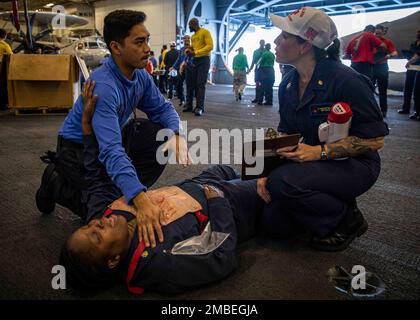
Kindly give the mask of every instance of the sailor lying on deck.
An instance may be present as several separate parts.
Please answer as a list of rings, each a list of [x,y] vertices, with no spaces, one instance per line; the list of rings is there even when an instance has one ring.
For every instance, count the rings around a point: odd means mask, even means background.
[[[237,267],[235,252],[237,243],[254,236],[256,215],[261,211],[263,203],[256,192],[256,181],[241,181],[239,176],[232,167],[222,165],[210,167],[195,178],[186,180],[173,186],[160,188],[149,192],[152,199],[161,209],[160,221],[163,226],[164,241],[153,247],[146,247],[143,240],[139,241],[135,210],[126,204],[119,189],[112,183],[98,157],[98,145],[89,120],[83,123],[84,141],[84,157],[87,181],[89,187],[87,225],[78,229],[67,240],[61,252],[61,264],[65,266],[68,283],[78,289],[86,288],[95,289],[108,287],[122,277],[131,293],[142,294],[144,289],[167,293],[175,293],[194,288],[223,279]],[[85,103],[84,118],[91,119],[95,103]]]

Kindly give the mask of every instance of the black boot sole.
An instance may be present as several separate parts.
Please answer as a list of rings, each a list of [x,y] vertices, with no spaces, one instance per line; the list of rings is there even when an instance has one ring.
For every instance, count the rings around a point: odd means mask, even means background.
[[[350,236],[349,236],[347,240],[341,244],[336,246],[328,245],[323,245],[315,243],[310,243],[310,247],[319,251],[332,252],[337,252],[342,251],[348,248],[349,245],[353,242],[356,237],[361,237],[368,229],[368,225],[367,221],[363,218],[363,222],[359,228]]]

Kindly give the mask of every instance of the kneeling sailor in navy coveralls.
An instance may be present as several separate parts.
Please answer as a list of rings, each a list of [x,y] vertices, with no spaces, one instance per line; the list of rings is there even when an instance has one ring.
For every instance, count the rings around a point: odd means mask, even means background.
[[[310,245],[316,249],[328,251],[338,251],[347,248],[354,238],[363,234],[367,229],[367,223],[357,206],[355,199],[370,189],[378,178],[380,171],[380,158],[377,151],[384,145],[384,138],[389,132],[374,96],[373,86],[368,78],[336,61],[336,53],[330,50],[338,48],[336,26],[324,11],[308,7],[304,7],[285,17],[271,15],[272,23],[283,31],[275,40],[277,62],[292,65],[296,68],[286,75],[278,88],[280,121],[278,131],[283,134],[300,134],[304,141],[298,145],[277,150],[278,155],[290,161],[272,171],[269,176],[258,180],[258,194],[268,203],[264,211],[263,224],[269,234],[284,237],[305,230],[314,235]],[[326,143],[321,142],[319,136],[320,125],[326,122],[333,106],[340,102],[349,106],[353,115],[347,136],[340,140]]]

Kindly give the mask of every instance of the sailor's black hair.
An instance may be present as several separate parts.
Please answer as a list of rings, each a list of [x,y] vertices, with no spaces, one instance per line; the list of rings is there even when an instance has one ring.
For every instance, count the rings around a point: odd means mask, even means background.
[[[315,46],[313,46],[314,53],[315,59],[317,62],[325,59],[337,61],[340,61],[340,48],[341,44],[339,39],[336,38],[332,43],[327,49],[322,49]],[[308,41],[298,36],[296,36],[297,39],[299,43],[303,43]]]
[[[107,45],[109,50],[111,50],[110,45],[111,42],[114,41],[122,43],[124,39],[128,36],[130,31],[135,25],[143,23],[146,19],[146,14],[140,11],[126,10],[115,10],[107,15],[104,20],[104,39]]]
[[[375,26],[373,25],[367,25],[364,30],[364,31],[369,32],[374,32],[375,30]]]
[[[7,33],[8,32],[4,29],[0,28],[0,39],[2,39],[6,37]]]
[[[70,286],[77,290],[88,291],[94,291],[108,288],[115,284],[118,277],[118,268],[112,269],[104,268],[94,264],[88,252],[75,251],[70,245],[71,235],[62,246],[60,257],[60,264],[65,268],[67,281]]]

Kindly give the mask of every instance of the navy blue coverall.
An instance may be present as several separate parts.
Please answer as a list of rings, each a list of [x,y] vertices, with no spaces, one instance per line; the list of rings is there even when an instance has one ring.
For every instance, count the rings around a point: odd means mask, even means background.
[[[237,242],[245,241],[255,235],[255,226],[258,213],[261,213],[263,204],[256,191],[256,180],[242,181],[236,171],[232,167],[219,165],[211,167],[196,177],[184,181],[176,185],[200,202],[203,209],[198,213],[189,213],[163,228],[164,242],[159,244],[154,248],[145,248],[144,241],[139,242],[137,228],[130,246],[129,251],[123,262],[123,269],[127,272],[126,282],[131,293],[142,294],[144,289],[166,293],[176,293],[202,286],[223,279],[233,271],[237,265],[235,252]],[[85,177],[88,188],[87,195],[88,199],[87,206],[84,210],[86,222],[110,214],[120,214],[128,220],[134,219],[133,215],[124,211],[110,211],[107,206],[123,195],[108,176],[104,166],[98,160],[98,145],[94,135],[84,136],[84,164],[86,173]],[[206,223],[210,223],[213,232],[220,232],[229,234],[228,238],[216,249],[204,255],[172,255],[169,250],[177,243],[183,240],[200,235]],[[224,196],[206,200],[202,184],[209,184],[215,186],[224,192]],[[80,207],[85,204],[79,199],[80,204],[74,204],[70,207]],[[62,204],[58,198],[57,202]]]
[[[369,190],[377,180],[380,172],[380,158],[377,152],[371,151],[357,157],[340,160],[315,161],[302,163],[288,162],[272,171],[268,177],[267,188],[273,201],[263,209],[262,226],[270,236],[286,237],[303,230],[310,231],[314,236],[323,237],[332,232],[345,216],[355,198]],[[374,97],[372,82],[366,77],[343,65],[339,62],[324,59],[317,64],[310,82],[301,100],[299,98],[299,76],[296,70],[290,71],[284,78],[279,87],[280,121],[277,131],[289,134],[301,134],[304,139],[303,143],[310,145],[320,145],[318,134],[318,126],[327,120],[330,108],[335,102],[347,102],[353,113],[349,135],[367,139],[386,136],[389,131]]]

